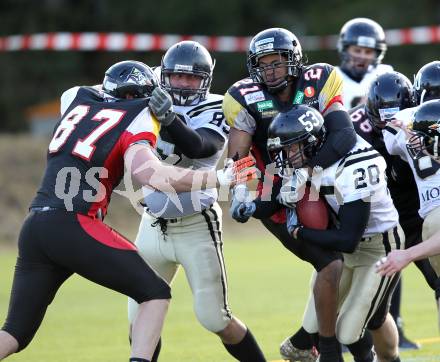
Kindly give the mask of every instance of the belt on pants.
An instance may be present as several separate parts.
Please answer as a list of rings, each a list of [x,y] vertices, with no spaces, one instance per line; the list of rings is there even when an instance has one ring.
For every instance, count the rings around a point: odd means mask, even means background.
[[[364,241],[370,241],[375,237],[378,235],[382,235],[383,238],[386,238],[389,232],[392,232],[397,233],[398,228],[396,226],[391,229],[387,231],[380,234],[379,233],[371,236],[369,237],[363,237],[359,240]]]

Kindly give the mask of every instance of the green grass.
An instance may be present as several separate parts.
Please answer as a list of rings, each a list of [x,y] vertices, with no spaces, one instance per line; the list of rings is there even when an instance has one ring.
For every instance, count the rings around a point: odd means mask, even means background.
[[[262,346],[269,360],[279,360],[278,344],[299,326],[308,292],[308,285],[311,268],[290,254],[271,238],[264,240],[234,239],[227,235],[225,250],[229,281],[230,302],[233,312],[249,326]],[[74,276],[61,288],[36,337],[29,347],[20,354],[10,357],[9,361],[58,362],[90,361],[98,362],[127,361],[129,352],[127,339],[126,298]],[[192,298],[182,270],[174,283],[173,299],[164,329],[161,361],[207,361],[211,362],[232,361],[224,350],[217,337],[205,331],[198,323],[192,311]],[[438,337],[436,312],[433,294],[426,285],[421,275],[413,266],[404,273],[403,317],[406,323],[406,332],[409,337],[416,340]],[[5,319],[16,250],[0,249],[0,320]],[[425,343],[420,351],[402,353],[402,361],[440,361],[440,343]]]

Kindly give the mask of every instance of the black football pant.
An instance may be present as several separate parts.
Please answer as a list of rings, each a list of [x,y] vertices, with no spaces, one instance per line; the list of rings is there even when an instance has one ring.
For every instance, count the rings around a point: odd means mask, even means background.
[[[7,319],[2,329],[14,336],[19,344],[19,350],[23,349],[29,344],[43,320],[46,310],[60,287],[72,274],[76,273],[91,281],[126,295],[141,303],[149,300],[170,298],[170,288],[140,257],[133,244],[99,220],[75,213],[57,210],[31,212],[24,222],[19,236],[18,253]]]

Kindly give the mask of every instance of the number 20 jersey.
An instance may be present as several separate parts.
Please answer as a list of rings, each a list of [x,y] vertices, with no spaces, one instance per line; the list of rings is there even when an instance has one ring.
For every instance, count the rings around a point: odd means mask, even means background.
[[[256,159],[258,168],[263,171],[265,165],[271,163],[267,150],[267,129],[272,120],[279,112],[289,110],[293,104],[303,104],[313,107],[323,114],[334,102],[341,102],[342,84],[342,79],[333,66],[325,63],[317,63],[303,68],[297,80],[287,86],[295,86],[292,99],[289,103],[283,104],[278,101],[277,96],[268,92],[265,86],[255,82],[250,78],[246,78],[233,84],[224,96],[223,110],[229,126],[246,132],[252,135],[252,153]]]
[[[159,123],[151,114],[148,108],[146,99],[120,100],[107,101],[102,92],[90,87],[74,87],[65,92],[61,99],[61,106],[62,118],[56,125],[52,139],[49,145],[47,156],[47,167],[40,187],[35,198],[32,202],[31,207],[52,207],[76,212],[94,217],[98,215],[105,215],[112,191],[121,181],[124,171],[124,153],[131,144],[141,141],[146,141],[154,148],[160,128]]]
[[[371,202],[371,206],[369,220],[363,236],[367,237],[378,233],[382,233],[396,226],[398,222],[398,214],[395,208],[387,187],[386,174],[386,164],[384,158],[371,145],[358,135],[356,144],[343,158],[331,166],[319,173],[313,175],[312,181],[317,189],[319,188],[330,206],[337,215],[339,207],[345,203],[361,200]]]

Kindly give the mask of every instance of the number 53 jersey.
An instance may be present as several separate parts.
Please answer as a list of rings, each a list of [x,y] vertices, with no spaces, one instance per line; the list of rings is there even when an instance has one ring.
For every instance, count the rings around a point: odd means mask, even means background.
[[[371,203],[370,215],[368,223],[363,236],[368,237],[378,233],[383,233],[395,227],[398,223],[398,215],[388,191],[385,173],[386,165],[384,158],[368,143],[359,136],[357,136],[357,142],[350,152],[346,154],[343,158],[331,166],[318,173],[314,173],[312,179],[312,183],[325,197],[332,210],[337,214],[341,205],[358,200],[363,200]]]
[[[31,207],[50,207],[72,211],[93,217],[97,215],[104,216],[113,190],[120,182],[124,172],[124,153],[130,145],[137,142],[147,142],[154,148],[160,128],[158,121],[153,117],[148,108],[146,99],[121,100],[109,99],[101,92],[91,87],[75,87],[65,92],[61,99],[61,110],[62,118],[56,125],[47,151],[47,167],[40,187],[35,198],[32,202]]]

